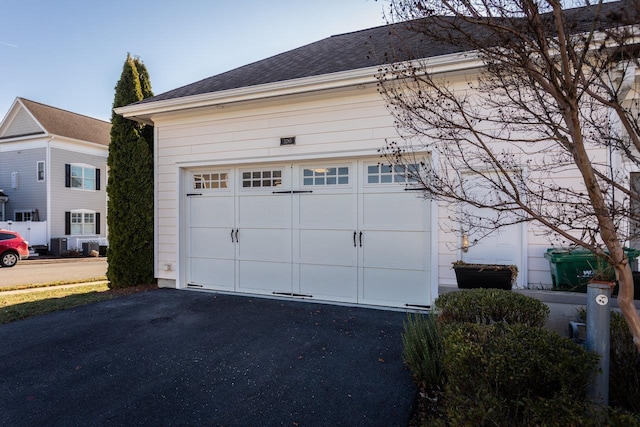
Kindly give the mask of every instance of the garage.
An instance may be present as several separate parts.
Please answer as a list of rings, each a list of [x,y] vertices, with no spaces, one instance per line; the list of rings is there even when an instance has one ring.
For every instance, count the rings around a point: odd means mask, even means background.
[[[394,307],[423,307],[431,304],[431,273],[429,263],[431,258],[430,205],[412,186],[402,168],[379,164],[380,158],[336,159],[307,162],[231,165],[185,168],[183,172],[184,192],[184,275],[186,287],[231,292]]]

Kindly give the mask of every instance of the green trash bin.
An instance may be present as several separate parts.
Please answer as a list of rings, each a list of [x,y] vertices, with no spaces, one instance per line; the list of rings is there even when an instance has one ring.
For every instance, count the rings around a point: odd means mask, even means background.
[[[584,250],[575,250],[571,251],[567,249],[550,248],[545,252],[544,256],[549,262],[552,279],[553,288],[557,290],[576,290],[586,284],[587,280],[585,277],[595,264],[595,257],[591,252]]]
[[[597,263],[596,257],[589,251],[582,249],[578,249],[572,250],[560,248],[548,248],[544,256],[549,262],[552,279],[553,288],[557,290],[565,290],[582,292],[586,292],[586,286]],[[636,259],[640,254],[640,250],[626,248],[625,252],[630,262]]]

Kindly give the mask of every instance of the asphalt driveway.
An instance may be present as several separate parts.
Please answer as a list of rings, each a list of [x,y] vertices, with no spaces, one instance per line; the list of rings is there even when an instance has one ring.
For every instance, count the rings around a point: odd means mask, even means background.
[[[163,289],[159,289],[0,326],[0,425],[25,426],[151,425],[155,426],[222,425],[264,426],[269,425],[298,426],[378,425],[383,426],[407,426],[416,389],[402,362],[400,336],[405,313],[389,311]]]

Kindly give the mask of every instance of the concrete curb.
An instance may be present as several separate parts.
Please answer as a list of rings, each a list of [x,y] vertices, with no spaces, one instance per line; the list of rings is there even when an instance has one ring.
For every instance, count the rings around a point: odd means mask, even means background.
[[[106,257],[89,257],[67,258],[62,258],[44,257],[41,256],[37,257],[32,257],[19,261],[23,263],[52,264],[53,263],[62,263],[93,262],[106,259]]]

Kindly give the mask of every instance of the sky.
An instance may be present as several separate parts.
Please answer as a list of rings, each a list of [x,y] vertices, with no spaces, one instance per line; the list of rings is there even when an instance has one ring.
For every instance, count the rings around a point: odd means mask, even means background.
[[[71,0],[0,0],[0,118],[4,118],[17,96],[106,121],[110,120],[115,86],[120,77],[127,53],[140,57],[149,72],[153,90],[157,94],[335,35],[386,24],[383,14],[386,0]]]

